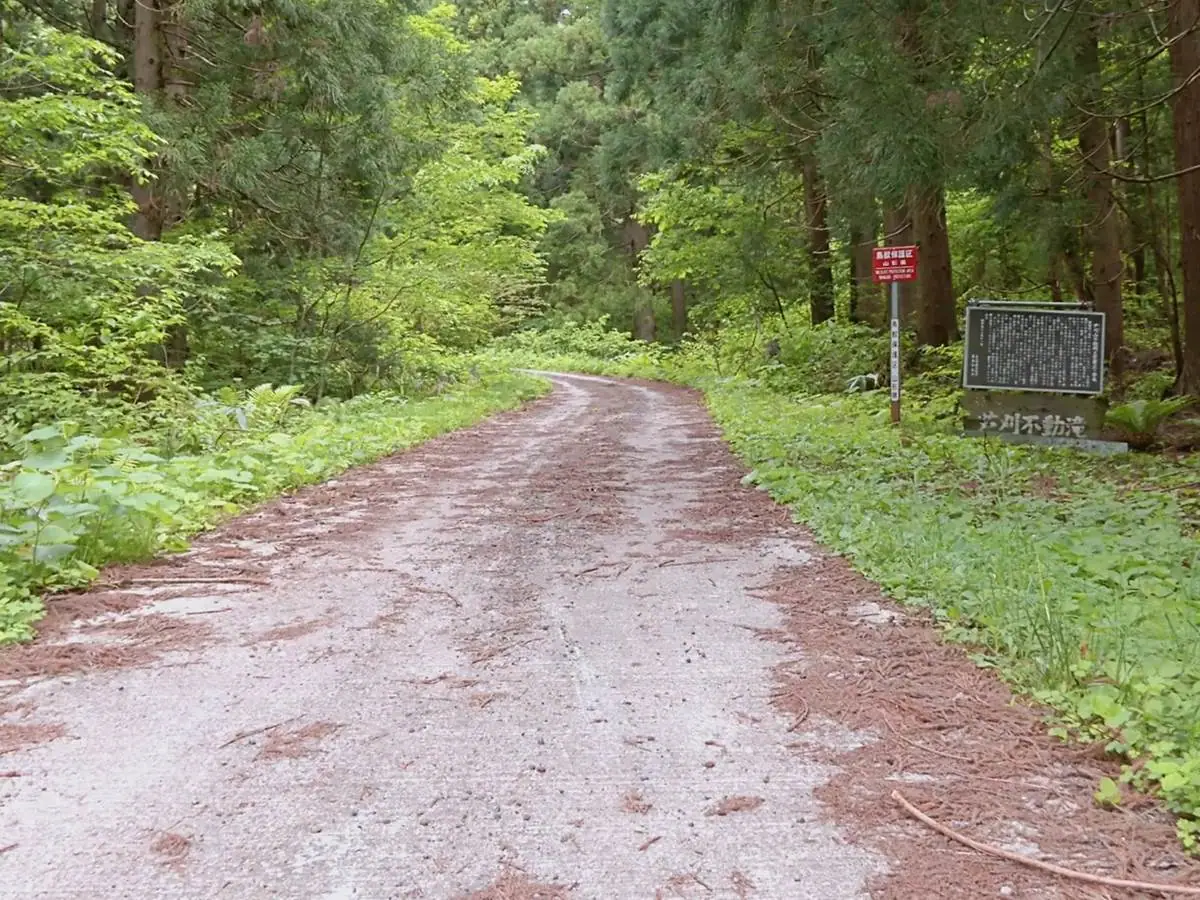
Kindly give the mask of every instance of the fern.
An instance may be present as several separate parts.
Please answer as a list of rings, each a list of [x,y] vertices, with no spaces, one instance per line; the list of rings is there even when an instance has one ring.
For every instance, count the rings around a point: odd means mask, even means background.
[[[1107,413],[1106,422],[1122,432],[1130,445],[1138,449],[1144,449],[1153,445],[1157,439],[1162,426],[1168,418],[1194,402],[1192,397],[1178,397],[1161,400],[1149,399],[1135,400],[1115,407]]]

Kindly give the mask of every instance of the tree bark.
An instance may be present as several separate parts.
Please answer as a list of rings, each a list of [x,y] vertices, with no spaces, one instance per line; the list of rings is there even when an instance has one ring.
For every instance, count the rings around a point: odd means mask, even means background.
[[[634,305],[632,335],[634,339],[649,342],[655,341],[657,334],[657,329],[653,306],[653,298],[649,291],[639,290]],[[622,227],[622,237],[625,250],[628,254],[631,268],[636,271],[640,254],[649,245],[650,233],[646,226],[630,216],[625,221]]]
[[[850,244],[849,253],[852,284],[850,318],[852,322],[866,324],[876,327],[883,327],[886,317],[883,310],[883,296],[879,285],[874,283],[872,273],[872,251],[875,244],[875,227],[871,228],[869,232],[860,226],[855,225],[850,228]]]
[[[1115,377],[1120,375],[1123,343],[1123,318],[1122,285],[1123,266],[1120,219],[1114,193],[1111,173],[1112,159],[1108,120],[1098,117],[1087,117],[1080,129],[1078,139],[1079,149],[1083,159],[1089,217],[1084,229],[1085,239],[1091,258],[1089,287],[1097,310],[1106,314],[1105,348],[1110,370]],[[1079,55],[1081,73],[1089,86],[1088,96],[1094,104],[1098,102],[1100,71],[1099,40],[1093,27],[1085,36]]]
[[[1176,183],[1180,218],[1183,309],[1183,362],[1178,387],[1180,393],[1200,395],[1200,169],[1200,88],[1200,80],[1192,75],[1200,66],[1200,0],[1174,0],[1169,6],[1170,59],[1175,93],[1173,100],[1173,121],[1176,170],[1193,170],[1179,176]]]
[[[182,19],[182,6],[178,0],[137,0],[133,3],[132,58],[134,91],[151,103],[182,104],[186,99],[190,82],[187,65],[188,47],[186,26]],[[131,226],[136,234],[146,240],[159,240],[165,227],[181,218],[182,197],[168,186],[162,159],[151,161],[150,169],[158,176],[156,180],[144,185],[133,184],[130,191],[139,209]]]
[[[946,220],[944,189],[939,186],[914,191],[911,206],[914,236],[919,247],[919,300],[916,318],[916,342],[922,346],[941,346],[953,342],[958,336],[956,299],[953,285],[949,238]]]
[[[815,158],[810,155],[803,162],[803,177],[808,236],[809,240],[810,287],[809,291],[812,323],[816,325],[833,318],[835,312],[833,279],[826,191]]]
[[[1140,297],[1146,293],[1147,260],[1146,251],[1148,241],[1145,232],[1145,216],[1142,201],[1146,186],[1130,183],[1123,185],[1113,185],[1119,192],[1118,208],[1123,214],[1122,245],[1128,256],[1125,272],[1133,271],[1130,280],[1134,294]],[[1139,161],[1134,152],[1134,141],[1131,117],[1123,116],[1115,119],[1113,137],[1114,163],[1122,174],[1131,179],[1145,175],[1139,171]]]
[[[657,326],[652,301],[649,296],[640,296],[635,303],[634,316],[634,324],[632,335],[635,340],[646,342],[655,342],[657,335]]]
[[[96,39],[103,39],[105,35],[107,15],[107,0],[91,0],[91,4],[88,19],[91,36]]]
[[[687,289],[683,280],[677,280],[672,281],[670,288],[672,305],[672,324],[673,334],[676,341],[681,341],[687,330],[688,320]]]
[[[180,102],[185,99],[187,80],[183,70],[187,49],[185,28],[180,18],[181,6],[176,0],[135,0],[133,7],[133,80],[135,92],[152,102]],[[158,179],[142,184],[133,181],[129,189],[137,208],[130,227],[137,236],[148,241],[160,241],[166,225],[179,219],[182,206],[166,184],[166,173],[161,159],[156,159],[148,166]],[[164,364],[170,368],[182,368],[190,354],[187,322],[169,327],[162,349]]]
[[[161,14],[157,0],[138,0],[133,5],[134,16],[133,29],[133,79],[135,91],[142,96],[153,98],[161,92],[163,87]],[[134,233],[145,240],[156,241],[161,238],[164,220],[161,199],[154,190],[153,183],[139,184],[135,182],[131,187],[131,193],[138,209],[131,226]]]

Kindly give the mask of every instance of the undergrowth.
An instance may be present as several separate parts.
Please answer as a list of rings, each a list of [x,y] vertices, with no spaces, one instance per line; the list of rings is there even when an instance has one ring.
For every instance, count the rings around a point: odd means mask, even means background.
[[[956,397],[933,377],[914,383],[926,392],[907,401],[905,427],[899,432],[888,424],[886,391],[801,392],[768,362],[741,374],[715,374],[712,348],[693,347],[672,353],[609,336],[603,356],[587,356],[569,341],[558,341],[557,367],[597,373],[654,377],[692,384],[705,390],[710,409],[734,449],[752,471],[746,478],[789,507],[815,534],[898,601],[930,609],[948,639],[969,645],[978,664],[997,669],[1015,688],[1055,710],[1054,732],[1066,739],[1099,740],[1128,760],[1123,780],[1160,797],[1179,817],[1179,837],[1193,851],[1200,836],[1200,542],[1194,537],[1196,462],[1137,454],[1116,459],[956,436]],[[1107,784],[1106,800],[1120,796]]]
[[[9,462],[0,465],[0,643],[30,638],[43,609],[41,593],[87,584],[104,564],[137,560],[185,547],[187,538],[248,506],[446,432],[472,424],[493,411],[510,408],[549,389],[542,381],[519,375],[492,374],[423,400],[379,393],[309,408],[292,388],[259,388],[240,396],[229,392],[203,401],[156,447],[126,438],[79,433],[69,422],[41,427],[9,441]]]

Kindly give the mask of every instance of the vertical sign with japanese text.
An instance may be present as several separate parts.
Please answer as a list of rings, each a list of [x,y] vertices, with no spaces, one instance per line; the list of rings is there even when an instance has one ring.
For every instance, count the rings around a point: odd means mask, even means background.
[[[916,280],[918,271],[918,246],[873,247],[872,264],[872,275],[875,283],[889,283],[891,287],[890,368],[890,394],[892,423],[900,423],[900,305],[899,282]]]
[[[898,404],[900,399],[900,323],[898,315],[891,318],[890,335],[890,399],[893,404]]]

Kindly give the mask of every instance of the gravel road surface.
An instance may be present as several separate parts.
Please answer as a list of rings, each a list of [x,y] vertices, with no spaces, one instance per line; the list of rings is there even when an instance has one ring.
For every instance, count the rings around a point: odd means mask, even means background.
[[[781,624],[777,606],[753,594],[783,568],[805,566],[813,549],[796,532],[729,501],[743,475],[695,398],[682,390],[578,376],[554,376],[557,391],[545,400],[263,508],[202,539],[184,557],[130,572],[119,588],[92,596],[102,613],[61,628],[36,651],[64,662],[58,674],[13,679],[3,706],[0,821],[0,896],[17,898],[571,898],[605,900],[681,897],[839,900],[866,896],[866,882],[887,865],[829,825],[812,794],[834,771],[788,746],[801,741],[833,752],[856,746],[857,734],[822,720],[792,720],[771,703],[778,669],[805,664],[795,643],[762,639]]]

